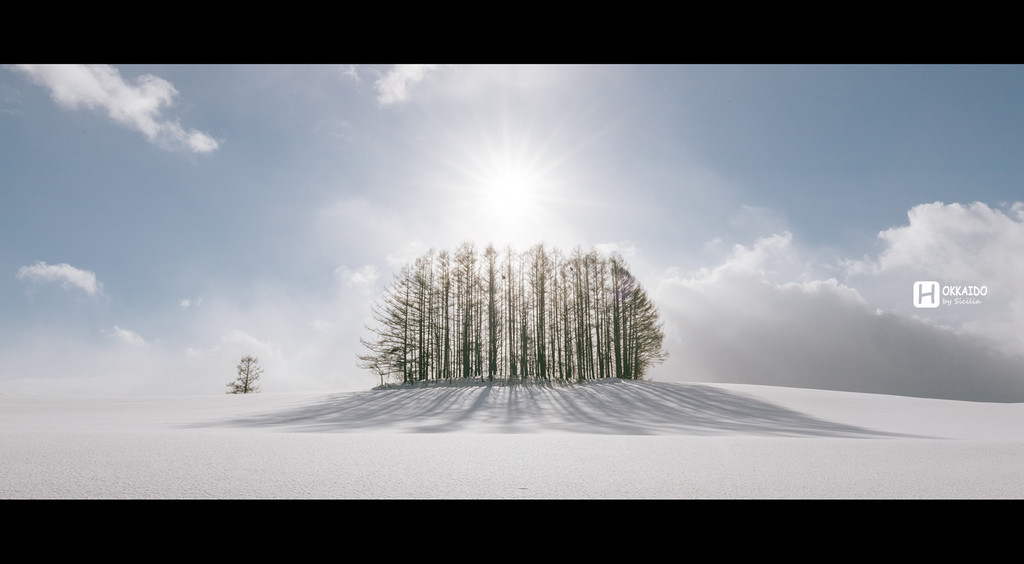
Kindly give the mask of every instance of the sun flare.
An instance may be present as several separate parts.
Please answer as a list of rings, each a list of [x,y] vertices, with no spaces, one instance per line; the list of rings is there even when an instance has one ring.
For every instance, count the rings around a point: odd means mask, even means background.
[[[455,219],[444,225],[444,232],[457,234],[452,238],[486,240],[517,245],[530,245],[540,241],[570,240],[563,233],[572,226],[571,213],[579,201],[567,164],[574,152],[563,148],[558,128],[545,137],[510,123],[504,123],[492,128],[477,126],[464,131],[453,127],[451,134],[452,144],[433,146],[427,150],[443,164],[440,176],[433,184],[440,188],[450,209],[458,209]]]
[[[531,208],[537,204],[535,190],[536,186],[529,176],[522,171],[516,170],[505,170],[496,173],[486,180],[481,190],[481,195],[489,212],[499,217],[515,219],[516,218],[523,218],[531,212]]]

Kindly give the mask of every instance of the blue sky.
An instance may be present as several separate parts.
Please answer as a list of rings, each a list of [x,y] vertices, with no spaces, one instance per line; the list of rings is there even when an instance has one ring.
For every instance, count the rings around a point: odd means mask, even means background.
[[[161,65],[0,66],[0,231],[0,393],[223,393],[241,354],[257,354],[266,368],[264,391],[366,389],[374,377],[355,368],[358,342],[372,302],[400,265],[430,249],[452,248],[459,243],[615,247],[623,253],[664,314],[670,359],[652,375],[659,380],[730,381],[934,395],[949,389],[970,397],[1018,393],[1023,379],[1024,289],[1024,158],[1024,68],[1017,66],[755,66]],[[916,280],[988,287],[981,303],[919,310],[911,305],[911,287]]]

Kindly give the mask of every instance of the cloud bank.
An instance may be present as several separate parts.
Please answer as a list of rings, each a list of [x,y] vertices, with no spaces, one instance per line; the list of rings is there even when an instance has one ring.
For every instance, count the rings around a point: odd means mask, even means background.
[[[125,81],[118,70],[108,65],[16,65],[15,68],[25,73],[35,82],[49,88],[53,99],[60,105],[69,109],[88,108],[106,112],[109,117],[118,123],[142,133],[152,142],[169,149],[184,148],[197,153],[208,153],[218,149],[218,143],[209,135],[195,129],[186,130],[175,120],[165,118],[160,114],[164,108],[171,106],[178,92],[170,82],[150,74],[141,75],[132,85]]]
[[[966,332],[985,337],[997,343],[1006,353],[1024,355],[1024,264],[1024,202],[992,207],[980,202],[969,204],[935,202],[916,206],[908,212],[908,224],[884,230],[877,235],[884,248],[877,257],[847,263],[849,279],[884,303],[885,296],[899,296],[898,302],[885,305],[890,308],[911,309],[913,313]],[[913,310],[905,295],[908,287],[918,280],[938,281],[945,286],[985,285],[988,294],[978,304],[942,307],[936,310]]]
[[[848,263],[862,285],[896,306],[882,309],[853,287],[832,277],[816,277],[809,260],[787,233],[762,238],[750,247],[738,245],[721,265],[686,275],[673,271],[662,277],[653,293],[666,321],[667,344],[672,356],[656,377],[676,379],[804,387],[978,401],[1024,401],[1024,349],[1018,337],[1024,329],[1022,298],[1011,294],[994,295],[1001,307],[950,306],[933,320],[911,306],[911,288],[915,275],[954,280],[985,278],[993,288],[1020,288],[1021,205],[1016,204],[1006,213],[985,206],[933,203],[912,208],[909,225],[883,231],[879,236],[885,245],[878,258]]]

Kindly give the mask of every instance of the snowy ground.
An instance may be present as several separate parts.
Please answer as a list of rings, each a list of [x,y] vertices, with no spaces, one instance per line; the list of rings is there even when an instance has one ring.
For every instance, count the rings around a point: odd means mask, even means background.
[[[417,499],[882,498],[1024,498],[1024,404],[981,403],[749,385],[612,381],[569,387],[444,387],[325,393],[98,398],[0,395],[0,498],[302,498]]]

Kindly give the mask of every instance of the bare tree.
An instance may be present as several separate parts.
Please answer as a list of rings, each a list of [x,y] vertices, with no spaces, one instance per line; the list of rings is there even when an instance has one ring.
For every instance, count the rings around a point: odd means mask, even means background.
[[[237,367],[238,375],[236,380],[228,383],[228,394],[242,394],[255,393],[259,391],[259,379],[263,372],[263,368],[260,366],[257,358],[246,354],[241,360]]]
[[[491,243],[486,248],[484,253],[487,291],[487,355],[488,359],[487,366],[488,381],[492,381],[498,371],[498,338],[500,326],[498,316],[498,295],[497,278],[499,269],[498,260],[498,252]]]
[[[455,378],[518,381],[578,381],[600,378],[642,379],[647,369],[665,360],[663,327],[656,307],[617,253],[606,259],[596,249],[586,253],[578,246],[569,256],[539,244],[520,254],[508,245],[503,257],[490,243],[480,255],[469,241],[453,251],[431,252],[403,268],[373,307],[375,326],[367,328],[372,338],[360,339],[367,352],[359,356],[360,366],[373,372],[383,382],[390,377],[404,383]]]

